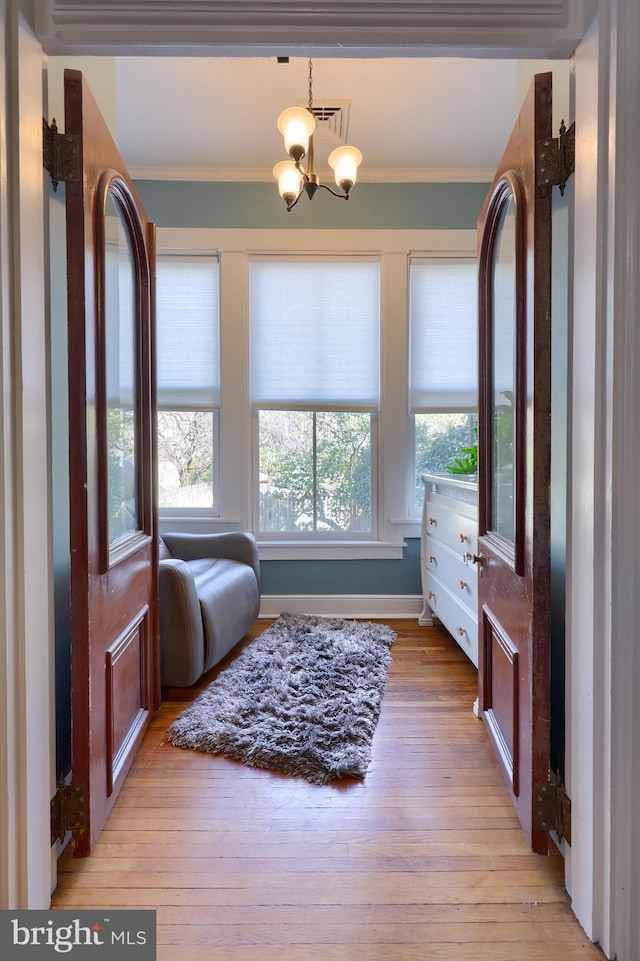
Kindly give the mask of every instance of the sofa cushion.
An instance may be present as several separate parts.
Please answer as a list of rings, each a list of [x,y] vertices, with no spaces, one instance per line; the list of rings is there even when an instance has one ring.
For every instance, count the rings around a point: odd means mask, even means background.
[[[158,548],[159,560],[163,560],[171,558],[172,556],[170,551],[162,537],[159,538]]]
[[[259,611],[260,599],[257,582],[252,568],[241,562],[228,559],[206,559],[206,561],[190,561],[189,566],[193,571],[202,614],[205,644],[204,661],[204,672],[215,665],[238,641],[253,623]]]
[[[165,558],[159,566],[160,618],[162,649],[162,681],[163,685],[190,686],[201,675],[205,643],[201,612],[194,579],[186,563],[178,558]]]
[[[191,571],[199,587],[201,580],[204,584],[210,576],[215,576],[214,568],[222,562],[223,566],[227,562],[218,558],[200,558],[195,560],[189,560],[185,562]],[[218,569],[217,574],[221,573],[221,569]]]

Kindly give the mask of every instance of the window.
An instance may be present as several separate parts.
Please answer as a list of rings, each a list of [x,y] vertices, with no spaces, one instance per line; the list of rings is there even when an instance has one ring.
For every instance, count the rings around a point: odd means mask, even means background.
[[[219,364],[219,269],[217,257],[208,256],[162,255],[157,258],[156,304],[157,338],[158,469],[159,508],[188,513],[203,511],[210,514],[218,514],[218,456],[220,379]]]
[[[414,508],[420,509],[423,496],[422,473],[447,473],[447,466],[463,447],[471,446],[475,439],[477,396],[477,270],[475,261],[470,259],[436,259],[427,261],[413,260],[410,265],[410,323],[409,402],[414,434]]]
[[[375,536],[374,472],[377,414],[379,408],[380,328],[379,263],[354,257],[349,260],[255,259],[250,262],[250,377],[251,403],[257,422],[257,532],[269,536],[331,537],[360,539]]]
[[[463,448],[470,447],[475,441],[476,415],[472,413],[460,412],[456,413],[414,414],[414,451],[415,505],[418,509],[422,504],[424,488],[420,476],[425,473],[438,474],[448,474],[448,467]]]
[[[420,473],[446,469],[448,447],[452,454],[472,436],[475,410],[476,231],[470,230],[367,230],[160,228],[158,281],[161,518],[169,515],[172,530],[254,530],[264,560],[402,559],[406,539],[419,535]],[[429,296],[439,275],[446,289],[440,313],[431,304],[427,320],[436,318],[460,343],[448,347],[443,386],[430,366],[443,348],[425,346],[426,364],[422,363],[417,345],[443,333],[419,324],[418,307],[425,299],[418,275],[426,264]],[[465,356],[468,360],[462,394],[451,397],[452,380]],[[460,326],[463,313],[473,328],[469,338]],[[179,350],[188,354],[182,378]],[[439,382],[447,398],[433,395]],[[411,336],[409,326],[411,297],[414,315]],[[161,369],[172,360],[178,370]],[[212,362],[201,375],[198,364]],[[411,370],[410,345],[416,358]]]

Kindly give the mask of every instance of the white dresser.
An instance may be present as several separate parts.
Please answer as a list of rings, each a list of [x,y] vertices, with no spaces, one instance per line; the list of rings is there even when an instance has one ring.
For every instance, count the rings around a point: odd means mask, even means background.
[[[418,621],[422,625],[431,626],[434,614],[452,635],[477,668],[478,662],[478,626],[477,569],[472,562],[464,560],[464,556],[477,554],[478,508],[477,484],[454,477],[424,474],[422,478],[425,489],[421,536],[421,567],[423,598],[423,609]]]

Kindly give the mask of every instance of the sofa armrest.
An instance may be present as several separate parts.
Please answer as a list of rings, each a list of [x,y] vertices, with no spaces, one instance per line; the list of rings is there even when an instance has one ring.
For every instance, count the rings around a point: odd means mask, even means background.
[[[255,537],[250,532],[233,532],[216,534],[172,533],[163,534],[162,537],[173,557],[188,561],[205,558],[227,558],[245,563],[253,568],[260,590],[260,562]]]
[[[160,623],[162,680],[163,685],[186,687],[191,685],[202,675],[205,655],[205,644],[201,610],[193,575],[185,561],[175,558],[160,561],[159,568]]]

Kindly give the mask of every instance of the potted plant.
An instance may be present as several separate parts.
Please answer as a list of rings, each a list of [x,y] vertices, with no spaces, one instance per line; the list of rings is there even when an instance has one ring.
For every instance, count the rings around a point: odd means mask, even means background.
[[[499,458],[498,471],[504,477],[512,478],[513,474],[514,440],[514,415],[513,392],[504,389],[501,393],[505,402],[497,405],[495,409],[494,426],[494,432],[495,442],[494,453]],[[474,441],[470,446],[461,448],[458,455],[453,457],[453,462],[447,466],[448,472],[455,475],[477,475],[478,469],[478,456],[477,427],[473,431]]]
[[[447,466],[448,472],[455,475],[463,475],[468,476],[473,475],[477,475],[478,469],[478,455],[477,430],[474,428],[474,442],[469,446],[461,448],[458,455],[454,456],[451,464]]]

